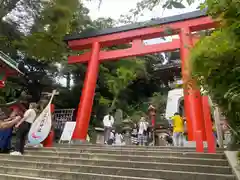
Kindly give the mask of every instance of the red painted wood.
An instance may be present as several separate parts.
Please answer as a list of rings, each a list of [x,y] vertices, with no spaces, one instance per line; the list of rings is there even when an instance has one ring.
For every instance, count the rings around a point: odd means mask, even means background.
[[[91,115],[95,91],[98,76],[99,68],[99,59],[100,45],[98,42],[94,42],[96,43],[93,43],[92,52],[91,58],[88,64],[88,68],[87,70],[83,88],[79,106],[78,109],[76,121],[76,126],[73,135],[72,139],[85,141],[87,136],[88,128]]]
[[[46,147],[53,147],[54,137],[55,135],[54,130],[51,130],[48,136],[43,142],[43,146]],[[51,113],[54,113],[55,109],[55,105],[53,104],[51,104],[50,110],[51,108]]]
[[[160,52],[164,52],[173,51],[180,48],[180,41],[177,39],[170,42],[165,43],[150,45],[144,45],[138,40],[134,41],[132,47],[132,48],[118,50],[106,51],[100,51],[99,58],[100,61],[111,60],[118,60],[121,58],[136,56],[140,56],[153,53]],[[69,64],[78,63],[87,63],[90,58],[91,54],[90,52],[82,55],[76,56],[69,56],[68,58],[68,62]]]
[[[211,116],[210,107],[209,103],[208,96],[202,96],[202,105],[203,109],[204,121],[206,133],[206,137],[208,145],[208,152],[211,153],[216,153],[216,147],[215,140],[212,129],[212,125]]]
[[[101,45],[101,47],[105,47],[120,44],[128,43],[137,38],[144,40],[149,39],[157,38],[159,37],[168,36],[168,34],[164,33],[167,29],[171,29],[173,30],[173,34],[178,34],[178,33],[181,28],[184,28],[189,27],[192,32],[194,31],[198,31],[212,28],[216,27],[217,23],[213,21],[210,17],[200,17],[202,18],[190,19],[192,20],[181,21],[163,25],[156,27],[151,27],[140,29],[133,30],[119,33],[117,33],[95,37],[85,39],[75,40],[69,41],[68,44],[69,47],[74,50],[81,50],[91,48],[91,44],[95,42],[99,42]]]
[[[189,79],[190,73],[189,75],[189,70],[186,66],[187,61],[189,56],[189,49],[186,45],[192,44],[190,38],[186,34],[190,33],[190,29],[186,27],[185,31],[181,31],[180,36],[180,47],[181,45],[180,53],[182,64],[182,78],[184,83]],[[186,120],[187,124],[188,136],[188,141],[191,141],[195,139],[194,136],[195,136],[193,132],[196,130],[195,127],[195,125],[193,121],[191,116],[191,112],[190,108],[191,104],[189,97],[189,94],[186,88],[184,88],[184,105]]]
[[[195,132],[196,142],[196,152],[202,152],[200,153],[204,152],[204,148],[202,136],[202,132],[199,130]]]
[[[55,132],[54,134],[54,130],[51,130],[47,138],[44,140],[43,145],[45,147],[53,147]]]

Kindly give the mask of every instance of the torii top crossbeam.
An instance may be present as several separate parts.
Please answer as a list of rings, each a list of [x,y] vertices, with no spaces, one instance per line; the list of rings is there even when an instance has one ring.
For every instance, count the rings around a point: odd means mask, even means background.
[[[180,15],[153,20],[141,23],[114,28],[107,29],[100,31],[94,31],[77,35],[66,36],[65,40],[71,49],[79,51],[87,49],[91,49],[91,51],[87,51],[83,54],[75,56],[69,56],[68,61],[70,63],[84,63],[88,62],[88,66],[77,115],[75,131],[72,138],[75,140],[85,140],[87,135],[88,127],[92,109],[93,101],[99,69],[99,65],[102,61],[109,60],[117,60],[126,57],[139,56],[152,53],[171,51],[180,49],[180,53],[182,62],[182,72],[183,82],[188,82],[191,78],[189,70],[185,65],[189,55],[190,49],[189,47],[193,46],[195,40],[192,35],[193,32],[215,28],[217,24],[206,14],[206,10],[202,11],[196,11]],[[201,95],[199,89],[195,88],[189,89],[184,89],[184,101],[188,130],[189,139],[194,140],[199,140],[198,142],[206,137],[204,123],[206,118],[205,125],[209,127],[207,131],[210,139],[208,142],[212,142],[208,146],[214,148],[214,140],[212,139],[211,122],[209,113],[204,114],[204,119],[202,108]],[[142,41],[149,39],[157,38],[172,35],[179,35],[179,38],[168,42],[151,45],[145,45]],[[106,47],[120,44],[128,44],[127,49],[110,50],[106,50]],[[171,33],[165,33],[167,31],[171,30]],[[210,152],[214,152],[213,148]]]
[[[189,27],[191,32],[203,30],[212,28],[216,25],[211,18],[206,15],[206,11],[196,11],[188,13],[164,18],[162,18],[145,22],[128,25],[115,28],[111,28],[100,31],[93,31],[86,33],[82,33],[78,35],[74,35],[66,36],[64,40],[67,41],[69,47],[74,50],[81,50],[88,49],[92,47],[92,43],[99,42],[102,48],[107,47],[114,45],[123,44],[132,42],[132,48],[121,50],[117,50],[109,52],[104,51],[100,52],[100,61],[105,60],[110,60],[114,59],[147,54],[151,53],[167,51],[171,51],[177,49],[179,49],[180,45],[179,40],[176,40],[170,43],[165,43],[165,45],[160,47],[157,45],[147,46],[143,46],[142,41],[147,39],[151,39],[161,37],[178,34],[181,28]],[[69,56],[69,63],[80,63],[87,62],[90,58],[90,53],[86,53],[79,56]],[[171,30],[171,34],[165,32]]]

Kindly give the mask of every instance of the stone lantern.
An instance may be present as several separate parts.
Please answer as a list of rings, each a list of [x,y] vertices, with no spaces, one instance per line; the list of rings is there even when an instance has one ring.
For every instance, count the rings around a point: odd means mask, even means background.
[[[124,140],[126,144],[127,145],[131,145],[131,137],[132,123],[131,119],[127,118],[128,119],[124,119],[122,122],[123,124],[123,130],[125,131]]]

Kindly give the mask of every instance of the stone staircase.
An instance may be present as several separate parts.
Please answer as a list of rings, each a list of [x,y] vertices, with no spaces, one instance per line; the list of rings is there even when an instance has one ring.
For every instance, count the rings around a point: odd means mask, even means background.
[[[58,145],[58,147],[52,148],[27,148],[24,156],[13,156],[1,154],[0,175],[0,180],[61,180],[144,180],[234,180],[235,178],[222,150],[218,150],[217,154],[211,154],[195,153],[193,148],[157,147],[144,147],[126,146],[122,147],[91,145],[73,145],[69,146],[65,145]]]

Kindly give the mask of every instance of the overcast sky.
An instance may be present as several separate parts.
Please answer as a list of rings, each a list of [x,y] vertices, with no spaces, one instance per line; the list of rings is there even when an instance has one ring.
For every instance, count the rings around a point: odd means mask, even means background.
[[[90,15],[92,19],[96,19],[100,17],[110,17],[116,20],[119,19],[120,15],[122,14],[126,14],[130,11],[129,10],[136,7],[137,2],[141,1],[139,0],[102,0],[102,3],[100,9],[98,9],[99,1],[100,0],[92,0],[90,1],[85,1],[84,3],[90,10]],[[198,0],[198,1],[189,7],[182,9],[162,10],[161,6],[157,7],[152,11],[146,11],[144,12],[144,16],[140,17],[139,20],[140,21],[150,20],[152,18],[166,17],[167,16],[175,15],[196,10],[202,0]]]

